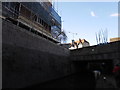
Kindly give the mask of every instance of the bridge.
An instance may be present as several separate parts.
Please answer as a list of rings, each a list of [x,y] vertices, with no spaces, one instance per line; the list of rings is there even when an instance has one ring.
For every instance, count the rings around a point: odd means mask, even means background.
[[[118,42],[112,42],[110,43],[97,45],[89,47],[82,48],[74,50],[71,50],[70,54],[70,58],[76,68],[76,69],[80,70],[80,69],[82,70],[85,66],[88,67],[92,67],[96,65],[97,67],[94,68],[97,68],[98,67],[103,64],[106,64],[107,72],[109,69],[110,73],[114,65],[120,62],[120,41],[116,41]]]

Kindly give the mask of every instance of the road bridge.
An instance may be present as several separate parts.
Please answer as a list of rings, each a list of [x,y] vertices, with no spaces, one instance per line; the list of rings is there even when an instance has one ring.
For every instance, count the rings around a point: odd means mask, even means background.
[[[105,65],[106,67],[106,71],[111,72],[111,71],[113,68],[113,67],[115,64],[120,62],[120,41],[116,41],[118,42],[112,42],[110,43],[97,45],[83,48],[78,49],[74,50],[71,50],[70,55],[71,55],[70,58],[73,63],[74,67],[76,67],[75,71],[76,70],[85,70],[82,68],[88,67],[93,68],[95,69],[100,68],[101,65]]]

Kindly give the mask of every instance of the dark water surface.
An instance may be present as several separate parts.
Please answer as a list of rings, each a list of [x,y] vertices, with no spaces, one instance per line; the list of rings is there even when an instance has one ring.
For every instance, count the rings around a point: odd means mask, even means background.
[[[41,84],[39,84],[28,87],[26,88],[68,88],[72,89],[77,88],[92,88],[92,90],[94,90],[94,89],[96,85],[95,81],[94,74],[90,72],[79,72],[74,74],[73,74],[60,79],[55,80]]]

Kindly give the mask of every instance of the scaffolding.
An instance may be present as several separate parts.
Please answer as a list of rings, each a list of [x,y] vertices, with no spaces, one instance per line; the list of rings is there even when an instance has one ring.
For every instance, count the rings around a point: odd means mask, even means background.
[[[51,38],[54,40],[56,39],[52,36],[51,31],[51,27],[55,26],[59,28],[58,29],[59,33],[61,30],[61,17],[51,9],[52,7],[52,5],[50,3],[46,2],[40,2],[42,3],[36,2],[2,2],[2,16],[7,17],[5,18],[10,20],[15,24],[30,30],[31,31],[38,32],[36,33],[41,33],[43,37],[43,35],[47,36],[47,38]],[[56,15],[53,15],[53,11],[54,13]]]

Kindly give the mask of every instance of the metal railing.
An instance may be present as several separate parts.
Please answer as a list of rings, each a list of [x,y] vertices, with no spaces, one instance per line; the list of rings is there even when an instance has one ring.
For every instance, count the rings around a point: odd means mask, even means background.
[[[57,40],[53,38],[51,34],[51,32],[50,32],[43,27],[45,26],[43,26],[39,23],[37,21],[33,20],[33,17],[36,15],[26,7],[24,5],[20,5],[19,10],[20,11],[18,11],[11,7],[8,7],[4,5],[2,5],[2,15],[6,17],[7,18],[11,18],[17,21],[22,23],[26,26],[30,28],[36,28],[33,30],[37,31],[37,32],[42,34],[48,37],[49,38],[50,38],[56,41]],[[21,12],[21,6],[23,8],[23,6],[26,11],[23,12],[23,10]]]

